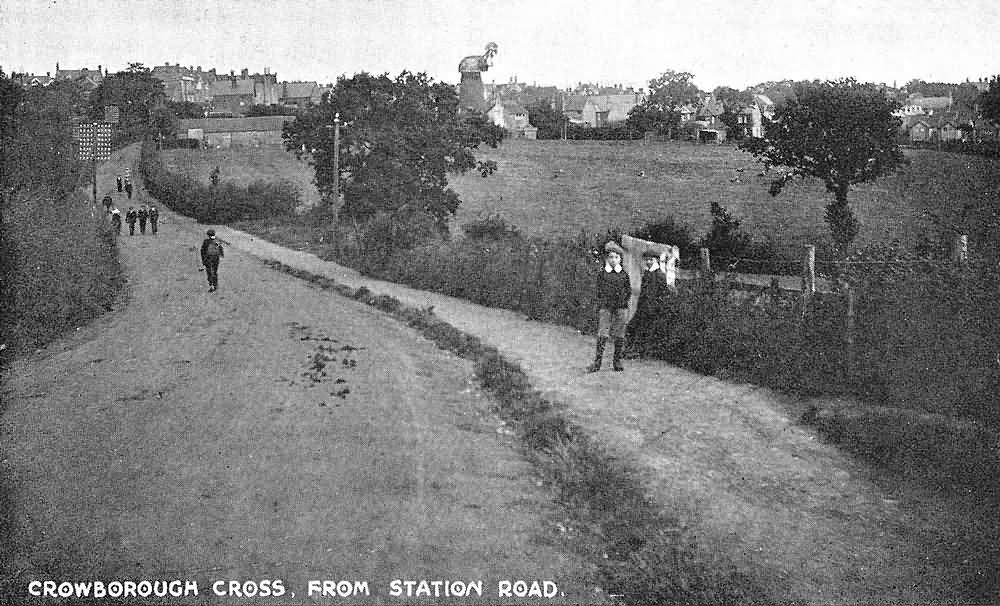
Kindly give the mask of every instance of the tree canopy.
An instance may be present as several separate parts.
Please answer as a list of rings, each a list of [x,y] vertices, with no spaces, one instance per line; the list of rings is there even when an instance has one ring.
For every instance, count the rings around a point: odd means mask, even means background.
[[[303,110],[296,121],[285,126],[285,146],[300,155],[307,154],[316,169],[316,183],[324,198],[333,200],[338,179],[345,202],[339,214],[365,222],[381,213],[404,218],[410,213],[429,215],[441,230],[460,204],[459,196],[448,187],[448,175],[477,169],[485,176],[496,170],[495,162],[478,162],[473,152],[481,143],[497,144],[497,133],[481,114],[460,113],[457,91],[451,85],[434,81],[425,74],[405,71],[395,77],[360,73],[351,78],[341,78],[321,103]],[[334,120],[338,113],[343,125],[340,129],[339,175],[334,174]]]
[[[904,160],[895,138],[901,121],[891,114],[899,105],[888,98],[881,87],[848,79],[801,85],[796,96],[776,111],[773,121],[766,121],[764,137],[745,139],[739,146],[763,162],[767,171],[776,165],[790,168],[771,183],[771,195],[778,195],[793,176],[819,178],[834,196],[834,201],[827,206],[825,217],[837,244],[847,245],[857,236],[858,224],[846,200],[851,185],[873,180],[896,169]]]
[[[627,119],[627,124],[630,129],[640,132],[651,132],[670,135],[680,123],[680,115],[676,110],[680,105],[697,103],[702,92],[691,82],[693,75],[687,72],[668,70],[649,81],[649,91],[644,102],[632,108]]]
[[[989,88],[981,93],[978,100],[981,112],[983,117],[994,122],[1000,122],[1000,76],[994,76],[990,81]]]
[[[537,139],[558,139],[562,137],[562,129],[565,118],[561,112],[552,108],[549,100],[539,99],[527,106],[526,108],[531,126],[538,128]]]
[[[164,83],[151,75],[151,71],[140,63],[130,63],[128,68],[104,79],[101,83],[90,95],[90,109],[89,114],[92,119],[99,120],[104,119],[104,106],[118,106],[120,113],[120,131],[126,140],[135,140],[141,138],[148,132],[152,110],[163,103],[164,91]]]
[[[75,160],[72,117],[80,112],[83,102],[82,92],[74,82],[55,82],[46,87],[31,87],[24,89],[18,84],[8,79],[0,71],[0,186],[5,202],[20,191],[42,187],[58,196],[65,195],[76,187],[80,168]]]
[[[696,104],[699,100],[702,92],[691,81],[694,76],[688,72],[679,72],[672,70],[667,70],[659,76],[649,81],[649,92],[647,98],[647,105],[668,112],[683,104]]]

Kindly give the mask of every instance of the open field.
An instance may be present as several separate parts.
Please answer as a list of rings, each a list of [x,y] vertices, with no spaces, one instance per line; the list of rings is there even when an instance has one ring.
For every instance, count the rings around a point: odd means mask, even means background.
[[[575,235],[581,231],[598,232],[617,226],[628,229],[668,216],[689,227],[696,238],[706,232],[711,222],[710,203],[716,200],[741,219],[744,230],[759,238],[771,238],[781,250],[796,257],[803,244],[822,244],[829,239],[823,208],[832,199],[817,179],[791,182],[777,198],[768,194],[769,176],[760,176],[762,166],[732,145],[701,145],[679,142],[645,145],[640,142],[560,141],[534,141],[512,140],[495,149],[480,149],[479,158],[496,160],[499,171],[486,179],[475,173],[450,178],[462,201],[455,219],[456,226],[497,213],[527,234]],[[985,158],[920,150],[906,150],[910,164],[894,175],[853,188],[849,197],[861,224],[857,245],[896,239],[911,245],[924,235],[933,237],[954,224],[970,235],[970,246],[974,247],[979,224],[975,211],[962,218],[966,204],[980,207],[1000,204],[1000,163]],[[304,207],[319,203],[312,166],[276,146],[219,150],[170,150],[162,153],[168,168],[208,183],[210,169],[218,164],[222,181],[248,183],[256,179],[292,181],[299,189]]]
[[[187,149],[164,150],[162,154],[166,167],[172,172],[184,174],[208,185],[211,170],[217,165],[220,170],[220,182],[232,181],[244,186],[256,180],[273,181],[285,180],[293,183],[298,188],[303,207],[310,207],[320,202],[320,196],[313,181],[314,171],[307,161],[298,161],[294,154],[276,146],[263,146],[254,148],[206,149],[191,150]]]
[[[528,234],[577,234],[581,229],[595,233],[616,225],[628,229],[668,215],[691,228],[696,238],[706,232],[711,222],[710,202],[719,202],[742,220],[744,229],[758,237],[771,237],[780,248],[793,249],[828,238],[823,209],[832,198],[818,180],[791,182],[777,198],[767,193],[771,176],[761,177],[762,166],[733,146],[675,142],[645,145],[640,142],[527,141],[514,139],[495,149],[481,149],[480,158],[496,160],[499,170],[487,179],[472,173],[450,180],[463,201],[455,219],[458,224],[497,213]],[[923,234],[936,235],[939,224],[959,223],[964,205],[1000,199],[996,183],[1000,182],[1000,163],[977,157],[907,149],[906,157],[912,162],[898,174],[853,188],[849,196],[862,225],[857,244],[896,239],[911,244]],[[970,244],[976,227],[969,224]]]

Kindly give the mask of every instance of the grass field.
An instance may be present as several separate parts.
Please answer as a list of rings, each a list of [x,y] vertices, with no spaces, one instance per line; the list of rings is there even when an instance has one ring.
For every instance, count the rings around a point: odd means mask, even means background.
[[[179,149],[167,150],[161,153],[167,169],[175,173],[183,174],[209,185],[210,172],[217,165],[220,170],[220,182],[231,181],[241,185],[246,185],[256,180],[262,180],[271,182],[283,180],[290,182],[298,189],[303,207],[310,207],[319,203],[320,197],[313,180],[314,170],[307,162],[296,159],[295,155],[278,146],[264,146],[256,148],[240,147],[225,149],[203,149],[193,150]]]
[[[777,198],[768,194],[769,176],[761,177],[762,166],[731,145],[702,145],[680,142],[645,145],[640,142],[533,141],[515,140],[481,152],[481,159],[495,159],[500,170],[486,179],[475,173],[452,178],[452,185],[464,201],[456,216],[457,225],[496,213],[526,232],[536,234],[575,234],[582,230],[597,232],[613,226],[631,228],[668,215],[689,226],[696,238],[707,231],[711,221],[710,202],[719,202],[742,220],[744,229],[758,237],[771,237],[780,248],[791,250],[829,238],[823,208],[832,198],[818,180],[793,181]],[[896,239],[911,244],[923,234],[936,235],[940,225],[960,224],[963,205],[999,200],[1000,163],[977,157],[928,151],[906,150],[910,164],[896,174],[852,189],[848,197],[862,225],[857,244]],[[971,216],[964,227],[971,240],[976,227]]]
[[[818,180],[794,180],[777,198],[768,194],[769,176],[759,176],[763,168],[749,155],[729,145],[702,145],[680,142],[645,145],[640,142],[538,141],[512,140],[495,149],[480,149],[479,158],[496,160],[499,171],[486,179],[475,173],[451,177],[451,184],[463,200],[455,219],[455,227],[497,213],[526,233],[541,235],[576,235],[582,230],[593,234],[615,226],[629,229],[669,216],[691,228],[692,235],[699,238],[710,227],[710,204],[717,201],[741,219],[744,229],[758,238],[771,238],[780,249],[796,258],[802,245],[829,242],[823,207],[832,199]],[[970,235],[970,246],[974,247],[980,215],[972,211],[963,221],[962,210],[967,205],[996,207],[1000,202],[1000,162],[972,156],[907,149],[909,164],[896,174],[852,189],[848,197],[862,225],[856,245],[896,239],[911,245],[924,234],[932,237],[954,224]],[[163,153],[169,170],[187,174],[207,184],[211,168],[219,165],[221,180],[248,183],[256,179],[292,181],[300,190],[303,207],[319,203],[312,166],[277,146],[220,150],[170,150]]]

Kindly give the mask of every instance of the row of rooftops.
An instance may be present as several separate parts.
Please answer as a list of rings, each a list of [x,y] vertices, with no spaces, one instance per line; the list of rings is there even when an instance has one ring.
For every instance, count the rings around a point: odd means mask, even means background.
[[[254,95],[254,82],[268,81],[275,85],[281,85],[284,98],[307,98],[316,96],[316,90],[322,88],[317,82],[294,81],[278,83],[276,73],[272,73],[266,66],[263,74],[250,74],[248,68],[243,68],[238,76],[233,70],[228,74],[219,74],[214,67],[204,71],[201,66],[184,66],[168,63],[151,68],[151,75],[163,81],[167,87],[184,80],[202,83],[209,95]],[[96,71],[85,67],[78,69],[61,69],[57,62],[55,75],[48,71],[44,76],[24,73],[12,73],[11,78],[25,86],[47,86],[56,81],[68,80],[77,82],[91,90],[99,86],[108,75],[107,69],[98,64]]]

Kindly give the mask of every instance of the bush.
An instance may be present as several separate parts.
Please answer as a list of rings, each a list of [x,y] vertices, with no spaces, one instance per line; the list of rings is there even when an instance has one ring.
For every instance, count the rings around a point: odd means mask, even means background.
[[[475,240],[499,240],[510,237],[515,238],[519,236],[518,232],[514,226],[507,223],[498,213],[482,219],[474,220],[462,226],[462,229],[466,237]]]
[[[169,172],[163,165],[152,143],[146,141],[142,148],[139,167],[147,190],[158,202],[174,211],[194,218],[201,223],[225,223],[242,220],[258,220],[293,215],[299,204],[299,192],[291,183],[282,181],[277,183],[258,181],[242,186],[227,182],[207,187],[193,179]]]
[[[31,198],[19,197],[9,203],[3,214],[3,281],[1,285],[3,306],[0,316],[0,332],[8,348],[0,354],[3,358],[42,346],[69,329],[78,327],[110,308],[120,289],[122,276],[118,262],[115,236],[103,213],[94,215],[90,201],[80,194],[61,199],[50,198],[36,191]]]

